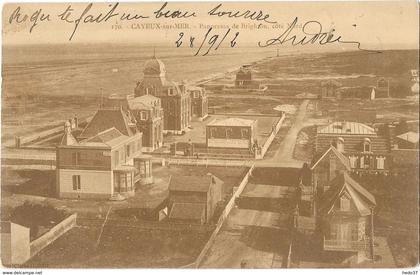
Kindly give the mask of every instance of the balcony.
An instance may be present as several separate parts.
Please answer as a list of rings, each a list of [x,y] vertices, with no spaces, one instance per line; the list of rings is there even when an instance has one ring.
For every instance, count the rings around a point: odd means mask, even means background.
[[[338,240],[326,240],[324,237],[324,250],[333,251],[360,251],[366,249],[367,244],[365,240],[358,241]]]

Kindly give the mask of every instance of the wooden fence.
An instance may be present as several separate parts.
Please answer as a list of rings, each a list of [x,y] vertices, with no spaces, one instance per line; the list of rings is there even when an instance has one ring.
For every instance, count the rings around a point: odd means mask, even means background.
[[[217,224],[215,229],[204,247],[194,262],[188,265],[184,266],[184,268],[198,268],[202,262],[213,244],[213,243],[225,220],[228,216],[235,204],[235,200],[239,197],[248,182],[253,170],[255,166],[253,164],[246,174],[238,187],[235,191],[229,202],[227,204],[224,210],[220,216]]]
[[[261,150],[261,153],[255,158],[259,159],[262,159],[273,141],[279,130],[286,116],[283,114],[281,119],[278,122],[271,132],[270,135],[263,146]]]

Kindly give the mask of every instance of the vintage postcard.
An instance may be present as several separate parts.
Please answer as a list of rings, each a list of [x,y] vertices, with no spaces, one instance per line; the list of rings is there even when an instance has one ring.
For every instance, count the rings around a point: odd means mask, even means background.
[[[2,8],[1,163],[1,259],[4,270],[56,268],[230,268],[234,269],[359,268],[404,268],[405,272],[415,272],[418,264],[419,200],[419,4],[414,1],[269,2],[95,2],[5,3]]]

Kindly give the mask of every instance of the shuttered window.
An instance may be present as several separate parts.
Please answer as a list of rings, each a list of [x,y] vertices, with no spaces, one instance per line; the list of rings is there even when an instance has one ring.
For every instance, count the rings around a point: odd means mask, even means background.
[[[74,175],[72,176],[73,186],[73,190],[78,191],[76,190],[81,190],[81,179],[80,175]]]

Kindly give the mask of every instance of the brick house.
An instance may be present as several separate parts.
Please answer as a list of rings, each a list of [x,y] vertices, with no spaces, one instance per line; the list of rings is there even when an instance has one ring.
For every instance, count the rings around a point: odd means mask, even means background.
[[[255,89],[259,87],[259,83],[258,82],[253,80],[252,70],[251,65],[247,64],[242,66],[241,66],[239,70],[237,71],[235,81],[235,87],[238,88]]]
[[[392,127],[388,127],[385,134],[378,134],[376,130],[371,127],[361,123],[355,122],[335,122],[323,127],[318,127],[316,135],[315,150],[317,155],[323,154],[331,145],[348,158],[350,162],[350,166],[352,170],[360,174],[375,173],[388,174],[391,164],[390,150],[391,146],[391,138],[393,135],[391,131]]]
[[[152,151],[156,149],[161,147],[163,143],[163,110],[161,106],[161,100],[155,96],[149,95],[145,95],[138,97],[128,97],[127,100],[129,109],[136,121],[137,129],[143,133],[143,147],[145,151]]]
[[[170,220],[190,223],[201,224],[208,223],[212,218],[218,202],[222,200],[223,181],[211,174],[208,174],[204,176],[179,176],[170,178],[169,191],[169,197],[168,201],[169,217]]]
[[[103,109],[112,109],[116,110],[121,109],[126,115],[132,119],[134,124],[136,124],[136,129],[143,133],[143,151],[149,152],[161,147],[163,143],[163,111],[160,99],[151,95],[146,95],[135,98],[133,94],[129,95],[124,95],[112,94],[105,100]]]
[[[185,86],[166,79],[166,70],[162,61],[153,56],[152,58],[145,62],[143,79],[137,83],[137,85],[134,91],[135,97],[139,97],[145,95],[152,95],[161,99],[161,103],[164,115],[163,131],[179,134],[186,130],[190,126],[191,116],[191,98]]]
[[[191,98],[191,113],[192,117],[201,120],[205,119],[208,115],[208,99],[207,94],[204,88],[200,87],[192,86],[188,86],[188,88],[187,88]]]

